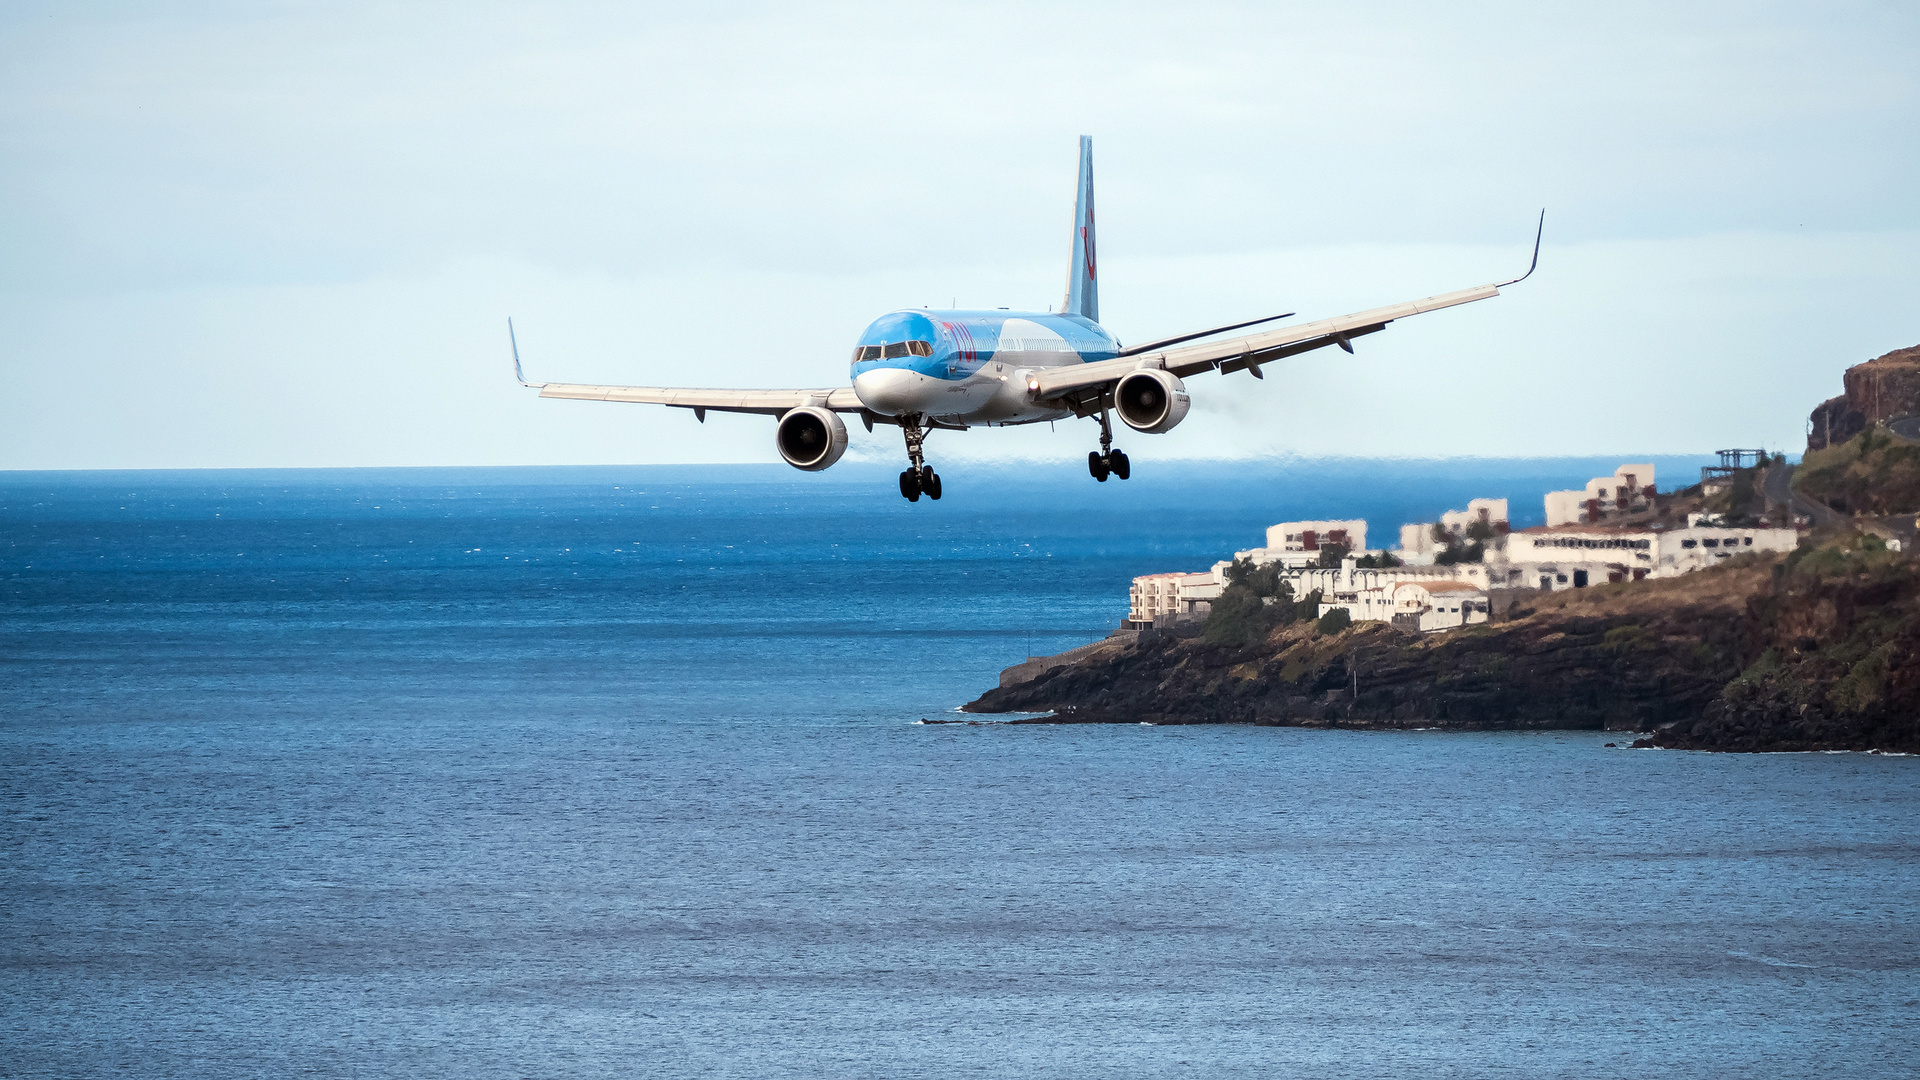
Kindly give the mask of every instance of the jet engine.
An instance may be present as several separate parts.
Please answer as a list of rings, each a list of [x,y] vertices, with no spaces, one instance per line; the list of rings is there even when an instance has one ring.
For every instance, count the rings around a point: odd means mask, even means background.
[[[824,470],[838,461],[846,450],[848,439],[847,429],[837,414],[820,407],[809,406],[791,409],[782,416],[777,426],[776,443],[782,459],[794,467],[806,471]]]
[[[1124,376],[1116,385],[1113,394],[1116,411],[1128,426],[1145,433],[1163,433],[1170,430],[1183,420],[1190,408],[1190,399],[1181,380],[1170,373],[1160,369],[1141,369]]]

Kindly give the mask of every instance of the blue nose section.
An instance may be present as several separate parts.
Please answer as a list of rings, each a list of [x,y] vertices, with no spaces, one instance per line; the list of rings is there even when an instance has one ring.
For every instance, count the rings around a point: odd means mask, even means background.
[[[945,370],[944,343],[939,328],[931,318],[919,311],[898,311],[882,316],[867,327],[854,350],[852,371],[855,378],[866,372],[882,368],[909,370],[936,377]]]

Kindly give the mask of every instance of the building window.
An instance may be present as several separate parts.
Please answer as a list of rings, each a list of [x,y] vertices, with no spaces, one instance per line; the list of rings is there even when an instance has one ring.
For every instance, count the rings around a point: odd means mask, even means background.
[[[1697,547],[1697,541],[1692,539],[1686,539],[1681,541],[1681,546],[1686,549],[1691,549]]]
[[[1719,546],[1719,542],[1718,539],[1708,538],[1701,541],[1703,547],[1710,548],[1715,548]]]
[[[1751,536],[1743,537],[1743,546],[1752,546],[1753,542],[1753,538]]]

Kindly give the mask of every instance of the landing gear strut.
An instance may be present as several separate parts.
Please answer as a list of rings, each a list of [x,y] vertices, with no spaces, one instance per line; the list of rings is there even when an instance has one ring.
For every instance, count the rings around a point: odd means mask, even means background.
[[[1112,436],[1108,411],[1103,409],[1099,415],[1101,451],[1089,453],[1088,463],[1090,473],[1096,481],[1105,482],[1110,474],[1122,480],[1128,479],[1130,475],[1130,462],[1124,452],[1112,449]]]
[[[899,474],[900,493],[911,502],[917,502],[923,493],[936,502],[942,495],[941,479],[931,466],[925,464],[922,447],[927,432],[920,424],[920,417],[916,415],[903,415],[898,419],[903,431],[911,467]]]

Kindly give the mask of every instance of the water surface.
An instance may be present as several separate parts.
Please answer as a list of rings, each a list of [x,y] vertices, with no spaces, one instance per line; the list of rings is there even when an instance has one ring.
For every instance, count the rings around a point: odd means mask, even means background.
[[[1606,750],[1602,734],[1454,735],[1228,728],[920,726],[991,684],[1000,666],[1090,639],[1119,619],[1133,573],[1203,568],[1280,518],[1367,514],[1378,532],[1484,495],[1536,498],[1612,468],[1606,462],[1317,463],[1224,470],[1174,466],[1128,483],[954,469],[941,504],[905,505],[882,472],[807,477],[760,469],[432,470],[315,473],[0,474],[0,929],[0,1071],[8,1075],[707,1075],[1898,1076],[1918,1018],[1920,775],[1912,759],[1829,754],[1740,757]]]

